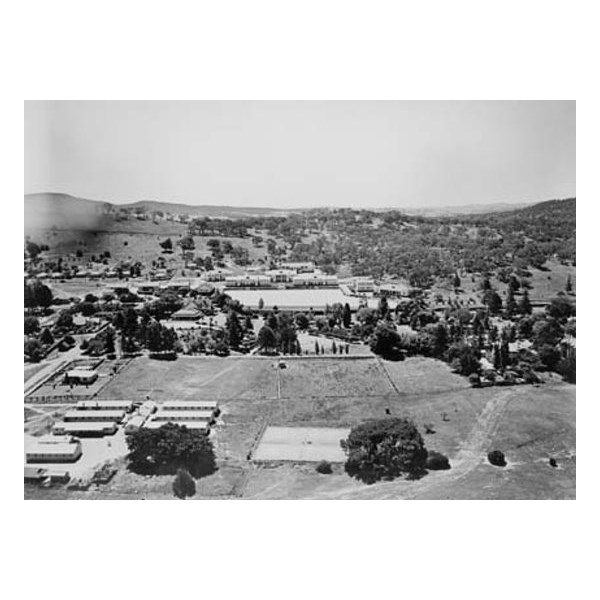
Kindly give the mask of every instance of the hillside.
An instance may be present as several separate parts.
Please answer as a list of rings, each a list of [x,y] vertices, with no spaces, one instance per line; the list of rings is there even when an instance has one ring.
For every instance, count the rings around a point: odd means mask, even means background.
[[[202,217],[236,219],[255,217],[285,216],[294,211],[260,207],[212,206],[208,205],[198,206],[152,201],[142,201],[121,205],[105,202],[85,199],[59,193],[25,194],[24,201],[25,230],[51,229],[93,231],[109,231],[122,229],[122,219],[128,214],[145,213],[149,215],[156,213]]]
[[[159,212],[186,215],[194,217],[227,218],[231,219],[252,217],[255,216],[285,216],[293,211],[281,209],[262,207],[246,207],[203,205],[196,206],[178,203],[170,203],[155,201],[140,201],[134,203],[118,205],[118,208],[136,211],[140,210],[147,212]]]
[[[114,218],[110,216],[114,211],[113,205],[107,202],[94,201],[75,197],[65,194],[51,193],[27,194],[24,200],[24,215],[25,229],[48,229],[54,227],[60,229],[79,229],[84,230],[103,229]]]

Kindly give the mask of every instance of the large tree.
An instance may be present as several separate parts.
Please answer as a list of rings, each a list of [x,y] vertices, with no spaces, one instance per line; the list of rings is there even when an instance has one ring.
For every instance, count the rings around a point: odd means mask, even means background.
[[[422,437],[413,422],[407,419],[397,418],[386,418],[377,420],[371,420],[357,426],[352,429],[347,439],[341,441],[341,445],[345,452],[347,457],[345,469],[349,475],[357,478],[366,483],[373,483],[382,479],[392,479],[404,474],[414,477],[423,474],[427,457],[427,452]]]
[[[257,338],[258,345],[260,349],[269,352],[277,347],[277,340],[276,336],[274,332],[269,326],[265,325],[259,330]]]
[[[216,469],[215,456],[211,440],[204,434],[173,423],[167,423],[158,429],[141,428],[125,435],[129,452],[127,456],[132,470],[143,473],[166,474],[174,473],[179,469],[185,469],[197,477],[210,474]]]
[[[370,340],[370,349],[376,354],[390,360],[396,360],[402,357],[401,348],[401,339],[397,332],[390,326],[380,323],[377,326]]]

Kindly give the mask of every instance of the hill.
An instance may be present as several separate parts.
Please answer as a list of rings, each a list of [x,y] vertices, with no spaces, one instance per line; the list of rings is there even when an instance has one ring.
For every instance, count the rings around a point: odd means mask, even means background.
[[[134,214],[144,213],[149,215],[158,212],[175,215],[187,215],[193,217],[203,217],[237,219],[253,217],[285,216],[294,211],[273,208],[255,207],[213,206],[208,205],[198,206],[152,201],[142,201],[121,205],[100,201],[91,200],[60,193],[38,193],[24,196],[24,206],[25,230],[48,229],[94,231],[109,231],[122,228],[121,218],[127,213]]]
[[[263,207],[246,207],[203,205],[196,206],[178,203],[170,203],[146,200],[128,204],[118,205],[118,208],[128,210],[150,212],[159,212],[183,215],[195,217],[227,218],[231,219],[244,218],[258,216],[285,216],[291,212],[301,212],[297,211]]]

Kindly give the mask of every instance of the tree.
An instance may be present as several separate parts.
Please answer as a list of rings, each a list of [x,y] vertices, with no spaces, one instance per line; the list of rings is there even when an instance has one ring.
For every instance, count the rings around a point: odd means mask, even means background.
[[[42,332],[40,336],[40,340],[42,344],[47,345],[52,345],[54,342],[54,338],[49,328],[47,326]]]
[[[576,314],[575,306],[570,298],[563,295],[559,295],[551,300],[549,305],[546,308],[546,313],[551,317],[556,319],[561,322],[565,321]]]
[[[27,239],[26,244],[26,251],[29,256],[34,261],[41,252],[42,251],[39,245]]]
[[[127,458],[131,469],[138,473],[167,474],[174,474],[179,469],[186,469],[191,474],[196,477],[207,475],[215,471],[216,463],[213,447],[210,438],[204,434],[173,423],[168,423],[157,429],[142,428],[126,434],[126,440],[129,452]]]
[[[24,342],[24,354],[29,357],[32,362],[39,362],[42,357],[42,348],[41,344],[38,340],[34,339],[30,339]]]
[[[303,313],[299,313],[297,314],[296,314],[294,319],[297,326],[300,330],[305,330],[307,329],[309,325],[309,321],[307,316]]]
[[[193,237],[191,235],[187,235],[183,237],[178,242],[180,246],[183,251],[191,251],[195,249],[195,245]]]
[[[260,297],[258,303],[258,309],[261,310],[264,308],[264,301],[262,297]]]
[[[56,322],[56,326],[62,328],[69,329],[73,327],[73,317],[71,313],[67,310],[62,310],[59,315]]]
[[[491,314],[498,314],[502,309],[502,299],[496,291],[492,290],[488,290],[484,293],[483,302],[487,305],[489,309]]]
[[[390,360],[397,360],[402,356],[401,351],[401,339],[397,332],[388,325],[382,324],[378,324],[370,340],[370,349],[376,354]]]
[[[521,314],[526,315],[530,315],[532,312],[532,306],[529,297],[528,291],[529,290],[525,289],[521,298],[518,305],[518,309]]]
[[[457,273],[455,273],[453,279],[453,286],[455,289],[459,289],[461,285],[461,281],[460,278]]]
[[[265,325],[258,332],[257,340],[259,348],[264,351],[269,351],[274,350],[277,346],[277,339],[275,333],[269,326]]]
[[[230,310],[227,318],[225,327],[227,334],[227,341],[230,347],[234,349],[238,349],[241,342],[243,333],[240,325],[238,317],[236,312]]]
[[[467,376],[473,373],[478,373],[480,369],[479,357],[479,351],[465,342],[459,342],[459,343],[452,345],[447,352],[447,358],[453,368],[461,374]]]
[[[174,494],[177,498],[184,499],[195,495],[196,489],[195,481],[187,470],[183,469],[178,469],[172,486]]]
[[[572,285],[571,276],[569,273],[567,280],[565,288],[565,290],[568,294],[572,293]]]
[[[109,326],[105,331],[105,351],[109,354],[115,353],[115,332],[113,328]]]
[[[33,334],[35,332],[39,331],[40,327],[39,321],[36,317],[30,316],[26,316],[24,319],[24,334],[27,335]]]
[[[172,239],[168,238],[162,242],[159,243],[160,247],[161,246],[164,251],[172,251],[173,246]]]
[[[509,286],[508,288],[506,301],[505,308],[505,313],[508,318],[512,317],[517,311],[517,305],[514,297],[513,288]]]
[[[345,303],[344,306],[343,310],[342,319],[343,326],[347,329],[351,327],[351,311],[350,307],[348,303]]]
[[[347,439],[341,441],[341,445],[347,456],[345,469],[348,474],[366,483],[373,483],[382,479],[393,479],[403,474],[413,477],[423,475],[427,458],[427,452],[421,435],[412,421],[401,418],[386,418],[377,420],[371,420],[357,426],[352,429]]]

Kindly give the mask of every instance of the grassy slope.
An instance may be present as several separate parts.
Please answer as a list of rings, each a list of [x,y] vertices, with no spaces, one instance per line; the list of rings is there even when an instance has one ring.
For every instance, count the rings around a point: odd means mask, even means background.
[[[314,360],[288,361],[288,370],[277,369],[270,359],[180,359],[170,364],[139,358],[104,390],[109,397],[145,398],[148,393],[154,399],[207,397],[220,399],[223,412],[212,435],[218,458],[219,472],[198,482],[198,497],[224,497],[241,494],[249,498],[570,498],[575,496],[575,387],[560,383],[502,388],[470,389],[441,362],[418,358],[382,365],[378,360]],[[428,448],[447,453],[453,465],[452,471],[431,473],[417,482],[398,481],[366,486],[349,478],[338,465],[331,476],[317,474],[311,465],[286,465],[269,468],[255,467],[245,459],[265,424],[331,426],[352,425],[370,417],[384,417],[386,407],[395,415],[412,417],[423,432],[425,422],[434,426],[435,434],[424,436]],[[171,498],[170,477],[145,478],[130,473],[123,467],[113,482],[99,491],[73,492],[26,487],[26,497],[81,498]],[[497,448],[504,450],[510,465],[505,470],[492,467],[484,461],[488,451]],[[546,464],[550,455],[558,458],[559,468],[554,470]],[[397,394],[389,380],[388,375],[401,393]],[[371,382],[371,389],[365,389],[365,382]]]

